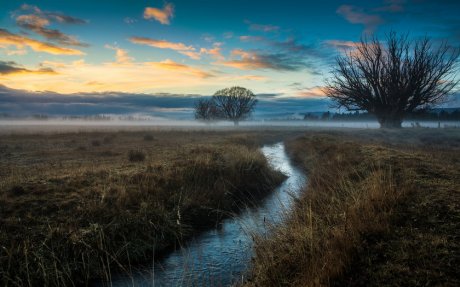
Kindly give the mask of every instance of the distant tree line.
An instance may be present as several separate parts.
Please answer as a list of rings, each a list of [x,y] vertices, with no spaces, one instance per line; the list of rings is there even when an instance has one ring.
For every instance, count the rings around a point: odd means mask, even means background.
[[[314,121],[321,120],[346,121],[362,121],[377,120],[377,117],[373,114],[366,112],[362,112],[354,111],[356,112],[338,113],[325,112],[321,114],[308,113],[304,115],[304,120],[310,120]],[[460,121],[460,108],[450,112],[445,110],[437,111],[415,111],[407,114],[405,118],[406,120],[429,121]]]

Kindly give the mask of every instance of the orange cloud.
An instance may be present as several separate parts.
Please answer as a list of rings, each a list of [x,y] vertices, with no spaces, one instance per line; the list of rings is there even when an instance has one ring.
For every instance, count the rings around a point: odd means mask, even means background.
[[[206,78],[213,77],[213,75],[209,73],[196,68],[191,67],[183,64],[178,63],[169,59],[159,62],[147,62],[145,63],[146,65],[155,67],[166,70],[179,72],[192,75],[201,78]]]
[[[47,67],[43,67],[37,70],[31,70],[23,67],[19,65],[15,62],[10,61],[6,62],[4,61],[0,61],[0,75],[17,75],[38,74],[45,74],[49,75],[58,74],[52,69]]]
[[[51,54],[56,55],[85,55],[82,51],[70,48],[61,47],[51,44],[32,39],[28,37],[17,35],[9,32],[9,31],[0,28],[0,48],[8,48],[9,46],[13,46],[22,51],[24,47],[28,47],[37,52],[42,52]]]
[[[173,18],[174,14],[174,6],[170,3],[166,3],[163,8],[163,9],[154,8],[150,7],[146,7],[144,11],[144,19],[154,19],[164,25],[169,25],[170,23],[170,19]]]
[[[218,43],[214,43],[214,47],[210,49],[202,48],[200,49],[200,53],[203,54],[207,54],[217,59],[222,60],[224,59],[224,56],[222,55],[221,48],[222,43],[216,42]]]
[[[151,46],[152,47],[164,49],[170,49],[178,51],[193,51],[196,49],[192,46],[188,46],[182,43],[177,43],[171,42],[164,40],[160,40],[143,37],[132,37],[128,39],[132,42],[132,43]]]
[[[187,56],[192,59],[195,60],[200,60],[201,58],[201,54],[200,52],[192,51],[177,51],[181,54]]]
[[[212,56],[218,59],[222,59],[224,58],[221,52],[221,43],[214,43],[214,47],[210,49],[202,48],[198,51],[195,47],[181,43],[170,42],[165,40],[161,40],[148,38],[144,37],[132,37],[128,39],[132,42],[132,43],[149,46],[162,49],[169,49],[173,50],[194,60],[199,60],[203,54],[207,54]]]
[[[81,46],[86,47],[88,44],[80,42],[76,37],[66,34],[56,29],[50,29],[46,27],[53,23],[80,24],[88,23],[84,20],[70,16],[55,12],[42,11],[42,10],[35,6],[26,5],[22,5],[19,13],[30,13],[28,14],[23,14],[16,16],[16,22],[21,28],[26,29],[44,37],[49,41],[54,41],[62,45]]]
[[[212,82],[207,79],[215,75],[198,67],[190,66],[170,60],[166,60],[159,62],[136,62],[122,49],[116,48],[115,61],[102,64],[96,64],[86,63],[82,60],[67,62],[45,61],[41,63],[39,67],[50,67],[57,73],[52,76],[45,74],[45,69],[41,69],[39,73],[29,73],[25,74],[11,73],[6,74],[6,70],[12,70],[8,67],[3,67],[4,72],[1,76],[2,84],[12,88],[39,91],[52,91],[62,93],[115,91],[134,92],[203,92],[204,87],[211,85],[219,85],[214,82],[223,80],[217,77]]]
[[[219,64],[226,66],[244,70],[264,69],[269,68],[273,68],[271,63],[262,58],[261,56],[254,52],[250,52],[240,49],[236,49],[231,52],[232,56],[240,57],[240,60],[234,60],[219,62]]]
[[[116,63],[119,64],[126,64],[131,63],[134,59],[128,55],[128,54],[127,50],[117,47],[109,45],[105,45],[105,49],[106,48],[117,51],[116,52]]]
[[[304,90],[300,90],[302,91],[297,92],[297,95],[301,97],[312,98],[321,98],[326,96],[325,92],[323,87],[316,86],[311,88],[307,88]]]

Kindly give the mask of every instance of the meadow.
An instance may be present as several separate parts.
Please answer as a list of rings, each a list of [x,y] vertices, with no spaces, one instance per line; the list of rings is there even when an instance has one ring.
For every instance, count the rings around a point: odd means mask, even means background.
[[[460,263],[460,131],[456,129],[431,129],[375,130],[359,129],[269,128],[262,130],[240,128],[224,130],[156,130],[5,134],[0,138],[0,283],[5,286],[60,286],[91,285],[95,279],[110,281],[113,272],[129,274],[139,264],[151,262],[203,230],[212,228],[223,219],[237,214],[244,206],[256,204],[285,178],[280,172],[272,170],[259,149],[262,145],[283,141],[293,162],[307,174],[308,184],[292,210],[286,212],[284,224],[271,227],[271,235],[255,238],[255,255],[247,286],[366,286],[399,285],[410,286],[431,285],[458,286],[460,282],[457,267]]]
[[[88,285],[95,279],[110,280],[112,271],[127,273],[137,264],[150,261],[201,230],[215,226],[219,221],[237,212],[242,207],[255,202],[269,192],[284,179],[284,175],[271,169],[258,149],[261,143],[278,140],[282,133],[208,132],[146,131],[140,132],[99,132],[4,135],[0,141],[1,158],[0,163],[0,232],[0,281],[2,286],[35,286],[40,285],[55,286]]]
[[[458,286],[460,282],[458,271],[460,255],[460,132],[455,129],[448,130],[426,129],[405,129],[401,130],[318,131],[287,141],[287,147],[292,159],[308,174],[308,184],[294,209],[286,215],[285,224],[272,227],[272,237],[258,237],[255,247],[256,253],[252,270],[252,277],[247,286]]]

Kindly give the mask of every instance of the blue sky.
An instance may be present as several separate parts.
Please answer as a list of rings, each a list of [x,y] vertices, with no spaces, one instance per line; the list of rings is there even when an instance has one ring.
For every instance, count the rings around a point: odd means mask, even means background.
[[[10,0],[0,6],[0,84],[4,86],[2,91],[12,90],[43,95],[50,91],[54,97],[65,97],[70,94],[88,97],[119,93],[124,95],[155,94],[166,93],[176,95],[211,95],[214,91],[229,86],[238,85],[246,87],[261,95],[269,94],[268,102],[278,101],[280,105],[303,103],[298,109],[309,111],[320,107],[316,104],[325,102],[321,89],[333,64],[334,57],[346,49],[352,49],[355,42],[363,36],[382,36],[390,30],[409,34],[414,38],[428,36],[436,41],[448,40],[453,46],[460,46],[460,1],[441,0],[309,1],[284,0],[246,1],[241,0],[225,1],[198,0],[144,1],[71,1],[22,1]],[[0,111],[7,110],[4,97],[0,102]],[[105,105],[103,100],[97,105]]]

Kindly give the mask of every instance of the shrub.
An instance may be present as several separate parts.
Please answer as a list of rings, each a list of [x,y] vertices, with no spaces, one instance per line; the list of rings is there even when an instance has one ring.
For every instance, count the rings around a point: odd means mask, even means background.
[[[146,156],[144,152],[140,150],[130,150],[128,155],[129,161],[134,162],[140,162],[145,160]]]
[[[154,139],[153,135],[149,134],[145,134],[143,138],[145,141],[153,141]]]

